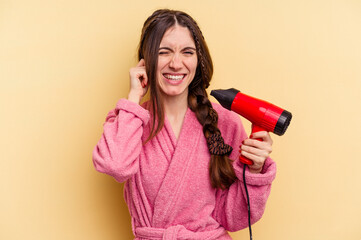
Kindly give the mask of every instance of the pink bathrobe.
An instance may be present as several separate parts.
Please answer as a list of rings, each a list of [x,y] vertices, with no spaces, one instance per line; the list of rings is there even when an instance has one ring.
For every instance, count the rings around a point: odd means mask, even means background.
[[[104,132],[93,152],[93,160],[95,167],[98,171],[112,176],[119,182],[125,182],[124,196],[130,212],[135,239],[232,239],[226,231],[235,231],[248,227],[248,220],[246,198],[242,177],[243,165],[238,161],[240,144],[247,137],[238,115],[225,109],[217,103],[213,105],[219,116],[218,126],[226,143],[234,147],[230,158],[235,160],[233,165],[238,179],[228,190],[213,189],[210,184],[209,167],[210,154],[208,150],[206,140],[202,131],[202,127],[191,110],[187,110],[178,141],[166,117],[163,129],[148,144],[142,145],[150,133],[150,114],[146,108],[147,104],[141,106],[122,98],[117,104],[115,109],[109,112],[104,125]],[[265,163],[263,170],[260,174],[253,174],[246,171],[246,180],[250,197],[252,223],[258,221],[262,216],[276,172],[276,165],[269,157]]]

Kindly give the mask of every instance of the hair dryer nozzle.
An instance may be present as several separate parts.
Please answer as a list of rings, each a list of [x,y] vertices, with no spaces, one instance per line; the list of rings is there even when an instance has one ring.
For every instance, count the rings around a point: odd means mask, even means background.
[[[211,95],[216,98],[217,101],[225,108],[229,110],[231,110],[231,107],[234,99],[237,94],[240,91],[233,88],[229,88],[231,89],[224,90],[220,89],[216,90],[212,90],[210,94]]]
[[[284,110],[280,116],[276,124],[274,131],[274,133],[280,136],[282,136],[284,134],[288,127],[292,118],[292,114],[289,112],[285,110]]]

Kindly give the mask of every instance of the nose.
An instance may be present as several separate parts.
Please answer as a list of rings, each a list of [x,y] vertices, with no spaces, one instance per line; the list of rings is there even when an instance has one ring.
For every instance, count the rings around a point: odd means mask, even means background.
[[[182,61],[181,56],[178,55],[180,54],[175,53],[177,54],[174,54],[169,64],[169,67],[175,70],[177,70],[181,68],[182,68]]]

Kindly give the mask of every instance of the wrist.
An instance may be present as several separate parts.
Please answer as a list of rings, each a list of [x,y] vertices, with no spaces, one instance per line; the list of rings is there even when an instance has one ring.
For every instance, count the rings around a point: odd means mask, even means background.
[[[129,92],[127,100],[128,99],[130,101],[131,101],[138,104],[140,103],[141,97],[140,95],[133,92]]]

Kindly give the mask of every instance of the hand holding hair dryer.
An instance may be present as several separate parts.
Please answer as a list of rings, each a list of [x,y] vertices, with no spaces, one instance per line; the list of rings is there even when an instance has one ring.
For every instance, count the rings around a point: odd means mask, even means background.
[[[216,98],[221,105],[225,108],[233,111],[239,114],[249,120],[252,124],[252,134],[261,131],[265,131],[272,132],[280,136],[284,134],[288,127],[292,118],[292,114],[289,112],[263,100],[257,99],[242,93],[238,90],[233,88],[225,90],[212,90],[211,95]],[[240,156],[240,161],[245,164],[252,165],[254,162],[248,159],[243,156]],[[261,141],[263,140],[257,139]]]

